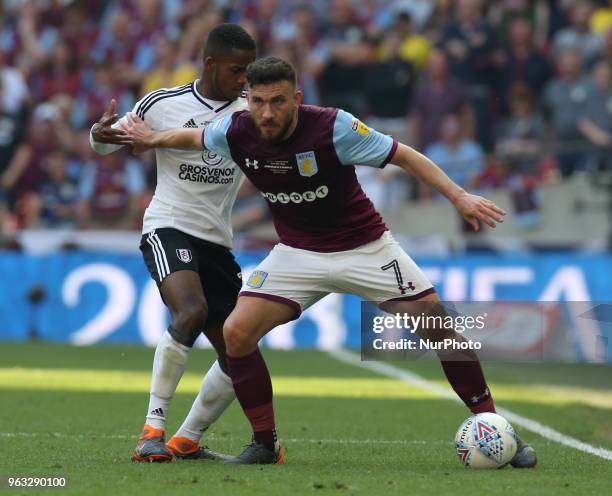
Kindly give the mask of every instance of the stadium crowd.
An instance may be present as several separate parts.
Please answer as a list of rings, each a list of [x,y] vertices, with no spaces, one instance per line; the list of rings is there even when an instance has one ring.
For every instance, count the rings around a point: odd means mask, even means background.
[[[120,114],[129,111],[142,95],[157,88],[180,85],[199,77],[202,45],[211,28],[224,21],[241,23],[256,39],[260,55],[272,54],[288,59],[296,66],[306,103],[343,107],[374,127],[416,147],[438,163],[457,183],[473,189],[507,188],[521,192],[542,184],[563,180],[580,170],[593,172],[612,169],[612,1],[567,0],[203,0],[0,0],[0,233],[9,234],[19,229],[40,227],[137,229],[155,186],[155,166],[153,153],[135,157],[127,149],[105,156],[93,155],[88,142],[89,127],[100,118],[112,97],[117,99]],[[411,199],[435,200],[433,193],[395,174],[392,166],[378,172],[364,167],[359,172],[363,186],[379,208],[393,208]],[[264,216],[261,197],[247,184],[237,203],[236,227],[250,226]]]

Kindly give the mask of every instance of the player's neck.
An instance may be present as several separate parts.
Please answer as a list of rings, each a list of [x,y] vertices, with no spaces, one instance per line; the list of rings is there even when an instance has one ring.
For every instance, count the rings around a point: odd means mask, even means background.
[[[290,138],[294,132],[296,128],[298,123],[299,107],[300,106],[298,106],[295,111],[291,124],[284,135],[282,139],[284,141]]]
[[[198,81],[196,85],[196,89],[201,96],[207,99],[217,101],[224,101],[227,99],[216,90],[211,82],[206,80],[206,78],[202,76]]]

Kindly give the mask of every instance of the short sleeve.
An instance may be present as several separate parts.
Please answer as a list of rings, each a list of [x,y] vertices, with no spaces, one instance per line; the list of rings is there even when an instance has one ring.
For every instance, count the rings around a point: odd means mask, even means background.
[[[227,138],[227,133],[232,123],[232,115],[228,115],[211,122],[205,129],[203,139],[203,145],[206,149],[226,158],[232,159]]]
[[[394,154],[398,144],[396,140],[375,130],[370,128],[349,113],[339,109],[336,118],[333,131],[333,142],[336,153],[343,165],[366,165],[381,168],[387,164]]]

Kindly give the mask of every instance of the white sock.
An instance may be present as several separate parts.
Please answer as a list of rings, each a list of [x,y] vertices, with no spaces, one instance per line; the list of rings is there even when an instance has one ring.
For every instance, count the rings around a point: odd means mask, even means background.
[[[223,372],[216,360],[205,376],[201,386],[200,391],[193,404],[185,420],[175,435],[176,436],[188,438],[198,443],[204,431],[215,421],[219,418],[235,398],[235,394],[231,378]]]
[[[178,383],[184,372],[190,348],[175,341],[170,334],[166,331],[159,340],[154,356],[150,394],[150,399],[146,419],[146,423],[157,429],[164,429],[167,410],[176,390]]]

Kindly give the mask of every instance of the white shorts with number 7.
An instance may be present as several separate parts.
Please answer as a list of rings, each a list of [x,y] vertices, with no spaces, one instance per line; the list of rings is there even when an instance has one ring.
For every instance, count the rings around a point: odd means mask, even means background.
[[[299,249],[278,243],[249,276],[240,292],[240,296],[255,296],[287,304],[295,309],[297,318],[301,312],[329,293],[345,293],[357,295],[365,300],[380,303],[392,300],[415,300],[434,292],[432,284],[412,259],[400,246],[388,230],[379,239],[354,249],[340,252],[322,253]]]

